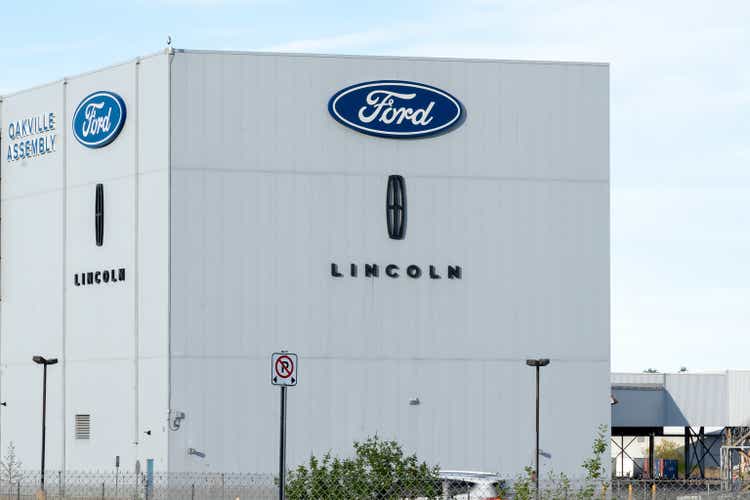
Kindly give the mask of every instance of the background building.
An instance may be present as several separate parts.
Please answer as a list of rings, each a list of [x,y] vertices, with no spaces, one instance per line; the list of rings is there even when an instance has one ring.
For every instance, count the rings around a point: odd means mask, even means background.
[[[615,373],[611,374],[613,398],[617,401],[612,407],[612,454],[614,471],[617,476],[648,477],[648,471],[656,471],[658,467],[650,466],[667,449],[670,458],[680,462],[679,478],[714,478],[731,479],[731,470],[737,476],[746,476],[750,464],[746,454],[750,447],[750,408],[746,396],[750,386],[750,371],[728,370],[724,371],[693,373]],[[666,441],[671,441],[671,445],[660,447]]]
[[[22,462],[35,465],[39,447],[41,369],[30,361],[35,353],[62,359],[49,373],[48,467],[72,470],[109,467],[119,454],[124,468],[154,457],[157,470],[274,472],[277,460],[278,390],[270,386],[270,353],[283,348],[300,353],[299,385],[289,391],[289,465],[330,450],[347,454],[353,442],[377,433],[444,467],[516,473],[532,462],[534,439],[534,373],[523,360],[541,355],[553,360],[542,372],[542,444],[555,471],[578,475],[599,424],[609,424],[609,273],[608,66],[596,64],[176,51],[162,53],[7,96],[2,100],[2,317],[0,353],[2,364],[0,445],[14,441]],[[433,87],[461,103],[460,120],[430,137],[399,139],[364,134],[337,121],[327,109],[331,97],[352,84],[385,80],[419,82],[418,97]],[[386,193],[390,179],[401,179],[408,215],[402,240],[387,223]],[[444,118],[424,101],[422,117]],[[399,106],[413,98],[395,96]]]

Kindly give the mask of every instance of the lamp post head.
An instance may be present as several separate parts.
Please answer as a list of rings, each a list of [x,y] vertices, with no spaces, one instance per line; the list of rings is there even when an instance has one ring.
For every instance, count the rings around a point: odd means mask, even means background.
[[[42,365],[52,365],[57,364],[58,360],[57,358],[53,358],[47,359],[42,356],[36,355],[38,356],[33,356],[32,360],[36,363]]]
[[[537,359],[527,359],[525,363],[529,366],[536,367],[543,367],[549,365],[550,361],[548,358],[541,358]]]

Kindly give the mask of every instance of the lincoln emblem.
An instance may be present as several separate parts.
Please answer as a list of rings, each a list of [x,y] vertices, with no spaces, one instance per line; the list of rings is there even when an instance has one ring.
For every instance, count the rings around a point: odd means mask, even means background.
[[[404,239],[405,235],[407,217],[406,210],[406,195],[404,178],[400,175],[390,175],[388,178],[386,200],[386,214],[388,234],[391,239],[400,240]]]

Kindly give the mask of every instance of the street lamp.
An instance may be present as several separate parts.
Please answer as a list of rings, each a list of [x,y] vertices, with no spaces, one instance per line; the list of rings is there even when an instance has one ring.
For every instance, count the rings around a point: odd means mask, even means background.
[[[546,358],[540,358],[536,359],[526,359],[526,365],[536,368],[536,435],[535,458],[535,476],[536,498],[539,499],[539,475],[540,477],[539,462],[540,449],[539,445],[540,425],[540,368],[546,366],[550,363],[550,360]]]
[[[44,482],[45,464],[46,425],[46,410],[47,366],[56,364],[59,360],[56,358],[47,359],[38,355],[31,358],[34,362],[43,366],[43,394],[42,417],[42,439],[41,462],[41,491],[45,490]]]

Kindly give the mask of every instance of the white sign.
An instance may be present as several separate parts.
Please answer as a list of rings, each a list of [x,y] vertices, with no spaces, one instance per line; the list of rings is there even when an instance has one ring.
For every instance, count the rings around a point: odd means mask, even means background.
[[[298,379],[298,357],[296,353],[282,352],[277,352],[272,354],[271,365],[271,381],[272,385],[285,386],[293,386],[297,385]]]

